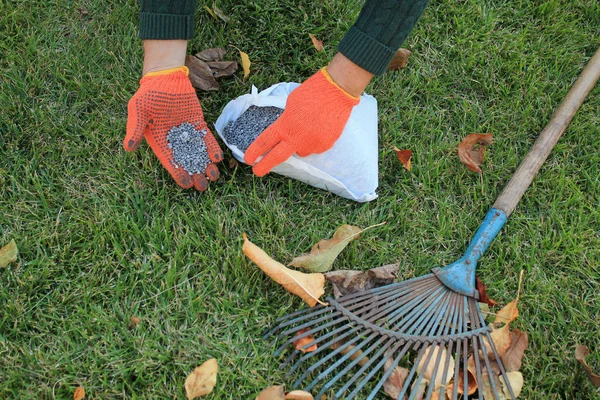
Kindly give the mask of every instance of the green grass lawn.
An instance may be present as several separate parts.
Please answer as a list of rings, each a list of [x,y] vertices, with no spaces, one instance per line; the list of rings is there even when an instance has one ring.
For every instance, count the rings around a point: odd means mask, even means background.
[[[275,284],[241,253],[242,231],[277,260],[286,263],[346,222],[363,227],[388,221],[351,244],[334,264],[336,269],[364,269],[399,261],[403,279],[424,274],[459,257],[485,214],[600,42],[600,4],[596,0],[474,1],[433,0],[404,46],[414,50],[407,69],[376,78],[367,90],[379,100],[380,198],[368,204],[357,204],[278,175],[256,178],[247,166],[229,167],[230,151],[221,167],[222,178],[204,194],[178,188],[145,144],[133,155],[122,150],[127,102],[138,86],[142,53],[137,34],[137,1],[7,1],[0,3],[0,245],[15,239],[20,251],[18,262],[0,271],[0,399],[69,399],[80,384],[92,399],[132,398],[147,399],[184,398],[183,384],[188,372],[211,356],[219,360],[218,384],[208,399],[251,399],[262,389],[273,384],[291,384],[261,333],[276,317],[303,307],[302,302]],[[576,344],[585,344],[593,351],[588,362],[600,372],[600,85],[593,90],[504,229],[483,258],[478,269],[491,297],[504,304],[515,298],[520,269],[526,270],[520,301],[520,315],[513,327],[529,333],[529,345],[521,370],[525,376],[524,399],[600,399],[573,356]],[[232,18],[229,24],[214,20],[200,5],[197,14],[197,34],[188,51],[233,45],[249,53],[253,71],[246,81],[241,74],[220,80],[221,92],[199,93],[208,123],[212,125],[228,101],[250,91],[252,84],[262,89],[281,81],[302,81],[330,60],[338,42],[360,11],[360,1],[222,0],[216,4]],[[478,132],[494,133],[480,177],[460,165],[455,148],[464,135]],[[414,150],[413,169],[409,174],[394,157],[393,146]],[[325,52],[316,53],[307,35],[312,32],[325,43]],[[142,319],[138,326],[130,327],[131,315]]]

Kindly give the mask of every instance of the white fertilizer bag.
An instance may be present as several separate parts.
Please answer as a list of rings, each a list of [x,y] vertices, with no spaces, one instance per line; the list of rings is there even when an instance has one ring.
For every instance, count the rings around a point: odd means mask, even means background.
[[[354,107],[341,136],[330,150],[320,154],[314,154],[307,157],[291,156],[288,160],[272,169],[273,172],[301,181],[315,187],[326,190],[345,198],[359,202],[368,202],[378,197],[375,191],[378,185],[378,131],[377,102],[375,98],[363,93],[358,104]],[[227,125],[235,120],[251,106],[263,107],[272,106],[284,109],[288,95],[300,85],[296,83],[280,83],[260,92],[253,85],[251,94],[243,95],[228,103],[217,120],[215,126],[217,133],[230,149],[237,160],[244,163],[244,153],[236,146],[227,142],[224,132]]]

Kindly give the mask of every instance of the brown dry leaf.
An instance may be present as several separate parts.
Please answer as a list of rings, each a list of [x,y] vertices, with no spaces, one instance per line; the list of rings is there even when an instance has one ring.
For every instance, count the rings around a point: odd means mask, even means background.
[[[211,393],[215,385],[218,371],[218,364],[216,359],[214,358],[208,360],[193,370],[187,377],[184,385],[186,390],[186,395],[189,400]]]
[[[600,388],[600,375],[594,373],[591,368],[586,362],[586,359],[590,352],[586,346],[582,345],[578,345],[576,348],[576,358],[578,362],[583,366],[589,378],[592,383],[596,388]]]
[[[385,393],[394,399],[398,399],[407,377],[409,373],[409,370],[403,367],[395,366],[392,372],[384,383],[383,387]],[[386,361],[384,365],[384,373],[386,373],[393,364],[393,357],[389,357]],[[386,356],[389,356],[389,351],[390,350],[386,351]]]
[[[486,291],[486,285],[482,282],[480,278],[476,277],[476,286],[479,294],[479,298],[478,302],[485,303],[489,306],[494,306],[498,304],[496,301],[489,298]]]
[[[490,335],[495,347],[499,357],[503,357],[507,351],[510,347],[511,343],[511,337],[508,323],[507,325],[506,323],[502,328],[494,329]],[[487,351],[487,355],[491,360],[495,360],[496,358],[486,336],[483,341],[485,345]],[[481,353],[480,356],[481,359]]]
[[[408,57],[412,54],[412,51],[411,51],[407,49],[402,48],[398,49],[394,57],[391,61],[388,66],[388,70],[395,70],[402,69],[406,67]]]
[[[79,386],[75,391],[73,396],[73,400],[80,400],[84,399],[85,395],[85,390],[83,386]]]
[[[361,233],[371,228],[386,224],[384,223],[371,226],[362,230],[359,227],[345,224],[338,228],[331,239],[323,239],[313,246],[310,253],[295,257],[289,265],[294,267],[306,269],[313,272],[324,272],[330,270],[336,258],[351,241],[358,238]]]
[[[316,343],[311,346],[306,348],[303,347],[316,340],[312,334],[299,339],[293,342],[296,349],[302,351],[303,353],[315,351],[318,347]],[[306,328],[299,330],[296,334],[296,336],[302,335],[310,330],[310,328]]]
[[[240,55],[244,72],[244,79],[247,78],[250,73],[250,69],[251,63],[248,54],[240,50],[239,51]]]
[[[480,390],[483,394],[483,398],[486,400],[490,399],[491,400],[498,398],[494,396],[494,392],[492,388],[491,379],[493,379],[496,388],[500,391],[502,386],[498,375],[493,372],[491,377],[489,373],[488,375],[487,369],[483,368],[481,372],[481,381],[479,387]],[[499,392],[500,400],[507,400],[503,398],[503,392]]]
[[[316,36],[311,33],[309,33],[309,36],[315,49],[319,52],[323,50],[323,42],[316,38]]]
[[[390,284],[396,281],[396,275],[399,268],[399,264],[391,264],[375,268],[365,271],[341,270],[328,272],[324,274],[327,280],[331,282],[334,290],[334,298],[338,298],[344,295],[366,290],[385,285]]]
[[[218,61],[222,61],[227,52],[227,50],[223,48],[208,48],[194,55],[196,57],[203,61],[208,62]]]
[[[430,383],[435,372],[434,391],[435,391],[452,380],[455,367],[455,362],[453,356],[449,354],[445,347],[439,346],[428,346],[425,350],[420,362],[417,368],[417,372],[422,375],[424,380]],[[435,367],[439,356],[439,365],[443,365],[445,369],[446,362],[448,364],[448,373],[444,382],[443,381],[443,370]],[[431,356],[426,366],[425,363],[429,357],[431,352]]]
[[[290,392],[285,395],[285,400],[314,400],[314,397],[310,393],[300,390],[295,390]]]
[[[209,66],[203,61],[193,56],[187,55],[185,63],[189,70],[189,78],[194,88],[206,91],[211,91],[218,90],[219,86]]]
[[[506,372],[506,374],[509,382],[513,392],[515,398],[517,398],[520,394],[524,384],[522,373],[517,371]],[[508,388],[508,385],[505,383],[504,376],[500,375],[499,379],[501,383],[502,391],[507,400],[512,398],[512,397]]]
[[[256,400],[285,400],[284,386],[271,386],[261,391],[255,399]]]
[[[458,154],[461,162],[467,166],[471,171],[480,173],[482,172],[479,166],[483,162],[486,146],[492,143],[493,135],[491,134],[471,134],[465,137],[458,147]]]
[[[398,159],[409,172],[411,169],[411,163],[412,151],[410,150],[401,150],[395,147],[394,146],[394,150]]]
[[[227,24],[230,20],[230,17],[229,17],[220,9],[215,5],[213,3],[212,11],[213,9],[214,14]]]
[[[140,322],[140,318],[139,318],[135,316],[131,316],[130,321],[132,326],[137,326]]]
[[[466,372],[467,376],[467,394],[470,395],[474,394],[478,390],[478,385],[476,377],[475,365],[470,364]],[[462,367],[459,371],[457,382],[456,382],[458,386],[457,393],[461,395],[464,394],[464,388],[465,372]],[[454,380],[449,383],[446,391],[446,395],[453,393],[454,389]]]
[[[283,265],[269,257],[262,249],[250,242],[245,234],[243,234],[244,239],[243,250],[244,254],[254,262],[272,279],[281,285],[290,292],[300,297],[312,308],[317,302],[324,305],[327,305],[318,299],[324,294],[324,286],[325,278],[323,274],[317,273],[308,274],[288,269]]]
[[[209,7],[206,5],[204,5],[204,8],[214,19],[218,20],[218,18],[214,11]]]
[[[524,352],[528,345],[528,335],[526,332],[522,332],[517,329],[510,332],[511,338],[511,342],[510,346],[505,353],[501,358],[503,364],[506,371],[509,372],[518,371],[522,364],[522,360]]]
[[[0,268],[6,267],[17,259],[18,251],[14,238],[6,245],[0,249]]]
[[[208,61],[206,63],[211,70],[215,79],[224,76],[230,76],[234,74],[237,70],[238,66],[237,62],[233,61]]]
[[[363,355],[363,351],[359,349],[348,358],[353,361],[357,359],[361,360],[357,363],[359,366],[363,366],[369,362],[369,358],[364,356]],[[341,356],[344,356],[354,350],[356,346],[354,345],[348,345],[341,350],[338,354]],[[345,344],[345,340],[341,340],[336,342],[329,347],[333,350],[336,350],[341,347]]]
[[[238,167],[240,163],[239,162],[238,160],[232,157],[229,161],[229,167],[230,169],[234,169]]]
[[[519,315],[517,306],[518,300],[517,298],[509,303],[499,311],[495,318],[494,323],[495,324],[501,323],[508,324],[515,320]]]

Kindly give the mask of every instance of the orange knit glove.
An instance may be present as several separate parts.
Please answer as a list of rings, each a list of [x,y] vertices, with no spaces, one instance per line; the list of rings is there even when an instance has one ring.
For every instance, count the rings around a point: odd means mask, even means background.
[[[138,90],[128,103],[128,113],[127,130],[123,145],[126,151],[136,151],[144,137],[165,169],[170,173],[180,187],[187,188],[194,187],[201,192],[208,188],[208,181],[216,181],[219,176],[219,170],[215,164],[223,159],[223,152],[208,128],[196,93],[188,77],[189,71],[185,66],[172,69],[149,73],[140,80],[140,86]],[[173,151],[168,145],[167,136],[170,130],[186,123],[190,124],[198,131],[205,131],[203,138],[209,160],[204,174],[196,173],[191,174],[174,160]]]
[[[359,103],[359,98],[351,96],[335,83],[331,78],[325,67],[307,80],[289,95],[285,109],[281,116],[255,140],[246,151],[244,159],[246,163],[253,165],[253,172],[258,176],[264,176],[275,166],[287,160],[291,155],[295,153],[302,157],[317,153],[322,153],[330,149],[340,136],[350,116],[353,107]],[[264,156],[258,163],[254,164],[260,156]]]

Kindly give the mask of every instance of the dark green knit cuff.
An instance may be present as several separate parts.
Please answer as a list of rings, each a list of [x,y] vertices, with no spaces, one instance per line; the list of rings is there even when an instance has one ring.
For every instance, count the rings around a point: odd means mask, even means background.
[[[362,68],[376,75],[380,75],[384,73],[395,54],[397,49],[393,49],[387,46],[367,35],[353,25],[340,42],[338,46],[338,51],[353,62]]]
[[[157,14],[155,13],[142,12],[140,15],[140,23],[139,27],[140,37],[143,40],[149,39],[162,40],[190,40],[194,35],[194,15]]]

